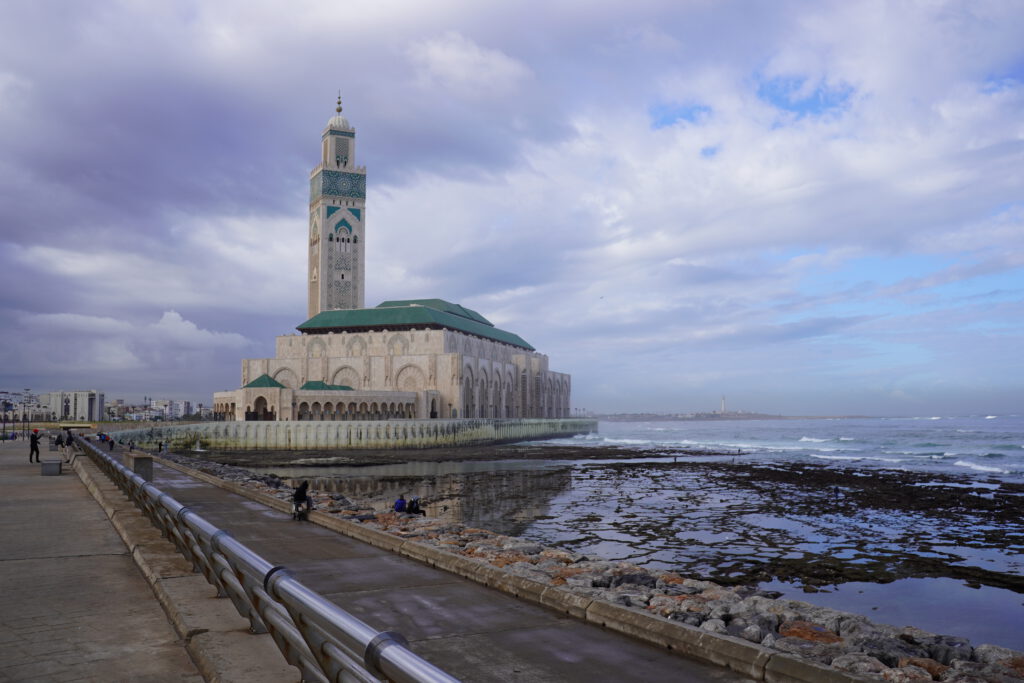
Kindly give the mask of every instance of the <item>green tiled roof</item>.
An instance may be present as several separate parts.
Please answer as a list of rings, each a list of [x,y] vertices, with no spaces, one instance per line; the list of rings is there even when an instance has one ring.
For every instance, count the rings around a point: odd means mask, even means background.
[[[312,390],[323,391],[327,390],[334,391],[353,391],[352,387],[344,385],[331,385],[321,381],[308,381],[301,386],[300,390]]]
[[[286,387],[272,378],[267,374],[265,373],[260,376],[243,387],[244,388],[286,388]]]
[[[459,305],[440,299],[418,299],[416,300],[405,300],[385,301],[378,305],[377,308],[401,307],[406,306],[422,306],[461,316],[474,321],[493,327],[492,323],[477,312]]]
[[[491,323],[474,311],[440,299],[414,300],[385,302],[375,308],[324,311],[296,327],[300,332],[309,334],[407,328],[411,327],[444,328],[488,339],[533,351],[533,347],[517,335],[494,327]]]

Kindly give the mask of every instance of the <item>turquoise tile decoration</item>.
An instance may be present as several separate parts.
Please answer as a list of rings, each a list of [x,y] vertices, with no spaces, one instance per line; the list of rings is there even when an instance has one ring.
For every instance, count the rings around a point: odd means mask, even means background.
[[[366,178],[364,174],[337,171],[321,170],[311,180],[311,192],[310,201],[313,202],[324,196],[365,199],[366,191]]]

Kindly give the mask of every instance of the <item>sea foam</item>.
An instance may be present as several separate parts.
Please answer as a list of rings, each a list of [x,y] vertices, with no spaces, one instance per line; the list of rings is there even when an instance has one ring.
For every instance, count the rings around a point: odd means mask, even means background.
[[[978,471],[1005,474],[1009,474],[1010,471],[999,468],[982,465],[963,460],[959,460],[954,463],[955,466],[963,467]]]

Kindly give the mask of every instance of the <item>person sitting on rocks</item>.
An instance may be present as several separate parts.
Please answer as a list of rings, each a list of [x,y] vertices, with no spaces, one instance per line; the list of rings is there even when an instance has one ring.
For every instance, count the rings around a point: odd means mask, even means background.
[[[394,504],[393,508],[395,512],[406,512],[406,508],[407,504],[403,494],[400,494],[396,500]]]
[[[406,512],[409,514],[413,514],[426,516],[426,511],[421,508],[420,503],[420,497],[413,497],[408,503],[406,507]]]

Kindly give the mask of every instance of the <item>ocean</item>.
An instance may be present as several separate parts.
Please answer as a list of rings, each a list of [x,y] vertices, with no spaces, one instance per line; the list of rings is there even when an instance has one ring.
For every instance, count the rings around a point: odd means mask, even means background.
[[[1024,482],[1024,415],[976,415],[963,417],[934,416],[883,418],[853,418],[620,422],[600,421],[598,433],[549,443],[589,446],[617,446],[653,454],[673,448],[686,448],[743,451],[747,457],[765,461],[818,463],[834,463],[860,468],[902,469]]]
[[[1018,516],[1007,517],[1024,496],[1024,415],[979,415],[884,418],[600,422],[598,433],[532,444],[561,454],[566,447],[601,450],[602,459],[578,459],[411,462],[366,467],[318,466],[252,468],[288,478],[311,478],[315,489],[386,500],[402,493],[426,499],[430,514],[602,558],[711,578],[759,576],[758,587],[798,599],[865,615],[877,622],[904,625],[1024,650],[1024,594],[1018,591],[1024,571],[1024,524]],[[872,477],[880,488],[873,498],[854,486],[800,484],[801,476]],[[609,446],[625,457],[607,459]],[[909,577],[901,569],[910,566],[920,569]],[[836,566],[846,573],[828,581]],[[883,490],[892,473],[898,482]]]

